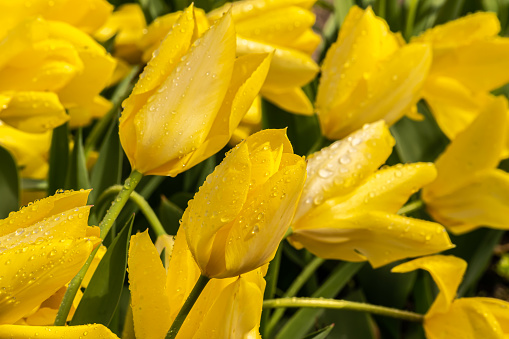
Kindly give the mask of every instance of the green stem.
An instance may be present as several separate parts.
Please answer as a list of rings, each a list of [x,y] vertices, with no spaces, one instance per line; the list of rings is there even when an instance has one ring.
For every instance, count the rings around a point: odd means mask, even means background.
[[[262,303],[264,308],[315,308],[342,309],[366,312],[409,321],[417,322],[421,322],[425,319],[423,315],[412,312],[395,309],[387,307],[372,305],[364,303],[343,300],[339,300],[318,298],[286,298],[266,300]]]
[[[378,5],[378,16],[384,19],[386,18],[386,0],[379,0]]]
[[[321,258],[315,257],[303,270],[290,286],[284,294],[282,298],[287,298],[295,296],[298,292],[308,280],[323,263],[325,260]],[[267,329],[268,337],[271,337],[271,334],[281,318],[283,316],[285,309],[284,307],[279,307],[279,309],[275,311],[270,320],[268,324]],[[276,300],[282,300],[281,298]]]
[[[128,200],[130,195],[133,191],[143,176],[143,174],[135,170],[133,170],[130,175],[125,181],[124,185],[99,225],[101,239],[104,239],[117,217]],[[92,252],[84,265],[78,273],[72,280],[68,288],[60,305],[55,322],[55,326],[64,326],[73,301],[84,277],[99,247],[98,245],[95,250]]]
[[[418,0],[411,0],[410,3],[407,18],[405,30],[405,37],[407,41],[409,41],[411,37],[413,32],[415,19],[417,10]]]
[[[188,314],[191,310],[198,298],[210,279],[203,275],[201,275],[195,285],[176,317],[171,326],[165,338],[168,339],[174,339],[177,335]]]
[[[94,258],[96,253],[99,250],[100,246],[99,244],[91,253],[87,260],[80,270],[76,275],[71,281],[68,286],[59,308],[55,319],[54,326],[64,326],[66,322],[69,313],[76,294],[79,289],[88,269],[90,266]]]
[[[84,148],[86,157],[93,148],[94,148],[98,141],[101,136],[103,136],[105,131],[109,125],[110,122],[118,111],[123,101],[131,92],[133,86],[132,81],[138,74],[141,68],[140,64],[132,67],[132,69],[125,79],[123,79],[116,88],[110,100],[113,105],[110,111],[97,122],[92,129],[85,142]]]
[[[266,287],[264,293],[264,299],[270,299],[274,298],[277,285],[278,277],[284,244],[283,240],[279,245],[278,249],[274,258],[270,263],[268,269],[267,273],[265,277],[266,283]],[[267,310],[262,310],[260,325],[260,332],[263,337],[267,337],[267,331],[266,331],[269,320],[270,310],[266,309]]]
[[[419,210],[424,207],[424,202],[421,200],[416,200],[402,207],[402,208],[396,213],[400,215],[409,214],[418,210]]]
[[[136,191],[132,191],[129,197],[130,200],[133,201],[142,212],[148,221],[150,226],[155,233],[157,237],[167,234],[164,228],[153,209],[152,209],[150,205],[141,194],[137,193]],[[105,197],[117,194],[122,190],[123,186],[119,185],[114,185],[105,190],[101,196],[101,197],[106,196]],[[98,202],[98,206],[100,201],[104,200],[101,198]]]

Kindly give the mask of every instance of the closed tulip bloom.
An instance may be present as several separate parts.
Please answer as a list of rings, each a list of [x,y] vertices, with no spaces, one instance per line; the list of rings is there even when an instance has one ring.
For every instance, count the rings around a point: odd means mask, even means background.
[[[178,312],[198,279],[200,272],[187,246],[185,234],[181,228],[177,235],[169,263],[165,269],[154,246],[146,232],[132,236],[129,254],[129,277],[135,334],[138,339],[164,338]],[[258,333],[265,283],[260,269],[233,278],[210,280],[185,320],[176,338],[181,339],[204,338],[216,339],[231,338],[255,338]]]
[[[427,339],[446,339],[507,338],[509,334],[509,312],[509,303],[498,299],[479,297],[455,299],[456,293],[467,267],[466,262],[458,257],[437,255],[416,259],[393,268],[392,272],[402,273],[422,269],[428,271],[435,282],[440,292],[424,317],[424,328]]]
[[[89,191],[81,191],[73,192],[67,191],[38,201],[16,212],[12,212],[9,217],[0,221],[0,264],[3,268],[0,283],[0,324],[12,324],[32,313],[34,309],[60,289],[72,279],[82,266],[95,246],[100,242],[98,228],[89,227],[87,223],[90,206],[85,206]]]
[[[250,106],[266,76],[271,57],[269,54],[253,54],[235,59],[235,33],[230,14],[226,14],[218,23],[210,28],[203,36],[192,43],[196,25],[192,6],[183,12],[143,72],[131,95],[123,104],[124,108],[120,122],[120,139],[133,169],[147,175],[164,175],[175,176],[214,154],[226,145],[236,127]]]
[[[289,112],[309,115],[313,114],[313,106],[301,88],[314,79],[320,69],[311,56],[320,42],[320,36],[314,32],[311,28],[315,22],[315,16],[311,9],[315,1],[289,0],[244,0],[226,4],[210,12],[207,16],[212,23],[216,20],[225,12],[231,9],[237,32],[237,55],[242,55],[275,51],[269,73],[260,93],[266,99]]]
[[[461,234],[485,226],[500,229],[509,229],[507,218],[509,211],[509,174],[497,168],[503,150],[505,146],[507,131],[507,99],[501,96],[493,100],[472,123],[456,137],[441,156],[435,161],[438,173],[437,179],[423,189],[423,198],[426,203],[427,209],[433,218],[446,226],[452,233]]]
[[[400,259],[439,252],[453,247],[445,229],[439,224],[398,215],[398,211],[413,193],[436,177],[436,171],[432,163],[421,163],[398,165],[377,170],[386,160],[391,153],[394,141],[384,121],[379,121],[364,128],[312,155],[307,161],[308,178],[292,225],[293,233],[288,239],[292,245],[299,249],[304,247],[317,256],[328,259],[336,259],[355,262],[368,260],[373,267],[378,267]]]
[[[442,131],[452,140],[478,116],[488,102],[492,100],[492,96],[489,92],[500,87],[509,82],[509,38],[497,36],[500,31],[500,23],[495,13],[487,12],[479,12],[455,20],[428,30],[418,37],[414,38],[411,42],[426,43],[431,44],[433,51],[433,59],[429,75],[425,82],[422,93]],[[509,151],[505,150],[505,157],[509,156]]]
[[[315,105],[323,135],[330,139],[340,139],[360,128],[366,123],[370,123],[382,119],[390,125],[399,120],[403,115],[412,113],[414,106],[420,98],[420,91],[426,78],[431,62],[431,49],[427,44],[417,43],[405,45],[400,35],[392,33],[384,20],[375,16],[371,8],[364,10],[354,6],[350,10],[340,30],[338,38],[328,51],[324,60]]]
[[[284,130],[263,130],[247,138],[229,153],[222,162],[207,179],[185,211],[182,220],[182,227],[184,228],[190,249],[203,275],[212,278],[222,278],[236,276],[255,269],[269,262],[274,256],[277,248],[287,230],[296,208],[306,176],[304,160],[295,154]]]

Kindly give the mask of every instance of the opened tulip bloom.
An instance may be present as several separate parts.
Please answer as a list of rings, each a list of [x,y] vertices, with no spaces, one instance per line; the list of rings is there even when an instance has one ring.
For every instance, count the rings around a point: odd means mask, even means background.
[[[260,92],[263,97],[281,108],[293,113],[309,115],[313,113],[313,106],[301,87],[313,80],[320,69],[311,57],[320,42],[320,36],[314,32],[311,28],[315,22],[315,16],[310,9],[315,1],[292,0],[288,1],[260,0],[244,0],[226,4],[208,13],[208,18],[212,22],[218,19],[222,14],[231,9],[237,32],[237,55],[241,56],[251,53],[275,52],[267,78]]]
[[[87,223],[90,206],[85,206],[89,191],[78,191],[61,193],[41,200],[10,214],[8,218],[0,221],[0,264],[3,268],[0,283],[0,324],[11,324],[32,313],[34,309],[60,289],[71,280],[85,262],[93,249],[99,242],[97,228],[89,227]]]
[[[329,49],[323,63],[321,76],[315,105],[323,135],[330,139],[340,139],[360,128],[366,123],[370,123],[382,119],[390,126],[406,114],[412,114],[415,105],[420,97],[420,91],[426,78],[431,62],[431,49],[427,44],[417,43],[405,45],[400,35],[392,33],[384,20],[375,16],[371,8],[363,10],[355,6],[350,9],[340,31],[337,42]]]
[[[437,285],[440,292],[424,317],[424,328],[427,339],[447,339],[506,338],[509,334],[509,311],[509,303],[498,299],[478,297],[454,299],[467,266],[465,261],[457,257],[438,255],[416,259],[393,268],[392,272],[402,273],[422,269],[428,271]]]
[[[235,33],[230,13],[226,15],[193,43],[196,26],[192,6],[183,12],[143,72],[131,95],[123,104],[124,108],[120,122],[120,139],[133,169],[147,175],[166,175],[175,176],[214,154],[226,145],[235,129],[255,98],[266,76],[270,64],[271,54],[253,54],[235,59]]]
[[[507,100],[503,97],[498,97],[464,130],[456,137],[442,155],[437,159],[436,164],[438,175],[435,181],[423,189],[423,197],[429,212],[433,218],[449,228],[451,232],[461,234],[483,226],[501,229],[509,229],[507,218],[509,211],[509,174],[503,170],[497,169],[498,164],[505,145],[507,133]]]
[[[401,216],[396,214],[412,194],[436,177],[436,171],[432,163],[421,163],[398,165],[377,170],[391,153],[394,141],[384,121],[364,126],[364,128],[312,155],[308,160],[308,176],[295,218],[292,224],[293,233],[288,239],[292,245],[299,249],[304,247],[319,257],[357,262],[368,260],[373,267],[378,267],[400,259],[434,253],[451,248],[452,244],[444,228],[436,223]]]
[[[455,20],[428,30],[418,37],[412,39],[412,43],[427,43],[431,45],[433,50],[433,59],[429,76],[426,80],[422,93],[442,131],[452,140],[478,116],[492,96],[489,92],[500,87],[509,82],[509,38],[497,36],[500,30],[500,23],[495,13],[485,12],[479,12]],[[509,156],[509,152],[505,151],[505,157]]]
[[[295,154],[284,130],[264,130],[249,137],[230,152],[223,161],[207,178],[205,182],[188,206],[183,215],[182,226],[185,230],[190,249],[203,275],[212,278],[233,277],[255,269],[267,263],[272,259],[279,244],[287,230],[294,213],[306,177],[304,160]]]
[[[129,254],[129,278],[133,307],[134,328],[137,339],[158,339],[163,338],[199,277],[200,271],[187,246],[185,234],[181,228],[177,235],[169,264],[164,268],[157,252],[147,232],[132,236]],[[258,333],[265,283],[260,269],[234,278],[210,280],[186,319],[176,338],[180,339],[201,338],[219,339],[228,338],[255,338]]]

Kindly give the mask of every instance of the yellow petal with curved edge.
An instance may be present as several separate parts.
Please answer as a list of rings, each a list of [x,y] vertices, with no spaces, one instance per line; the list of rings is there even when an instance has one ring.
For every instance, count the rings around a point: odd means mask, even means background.
[[[77,191],[65,191],[43,199],[34,202],[28,206],[22,207],[19,211],[11,212],[8,217],[8,218],[0,220],[0,236],[4,236],[8,234],[42,221],[46,218],[53,216],[57,217],[56,215],[70,210],[78,206],[82,206],[86,204],[90,190],[81,190]],[[56,221],[46,221],[50,224]]]
[[[409,198],[413,194],[425,185],[431,182],[436,178],[437,173],[433,163],[416,163],[414,164],[399,164],[395,166],[385,168],[378,171],[370,177],[352,193],[348,200],[341,205],[346,213],[353,212],[357,209],[376,210],[392,213],[396,213],[404,204]]]
[[[496,36],[500,30],[500,23],[495,13],[485,12],[477,12],[446,23],[427,30],[419,36],[412,39],[412,42],[422,42],[431,43],[434,49],[441,49],[454,48],[461,45],[466,45],[474,43],[478,40]]]
[[[129,285],[132,301],[131,300],[136,337],[149,339],[151,338],[159,339],[165,336],[171,326],[170,311],[171,307],[165,287],[166,283],[166,273],[158,254],[146,230],[145,232],[131,236],[128,261],[129,273]]]
[[[68,108],[67,110],[70,117],[69,124],[69,128],[75,128],[89,125],[94,118],[99,118],[105,115],[109,111],[110,111],[113,105],[110,101],[99,95],[96,95],[92,100],[82,104],[76,107]]]
[[[436,255],[432,256],[419,258],[395,267],[390,271],[398,273],[403,273],[413,271],[417,269],[422,269],[429,272],[440,291],[431,307],[427,313],[427,317],[444,313],[448,312],[455,297],[459,285],[466,270],[467,264],[464,260],[453,256]]]
[[[186,236],[189,247],[200,269],[204,271],[209,261],[215,236],[218,231],[228,223],[232,222],[243,207],[249,190],[249,179],[251,175],[251,165],[247,146],[244,142],[230,152],[220,165],[216,167],[213,173],[209,175],[197,194],[188,204],[188,208],[185,210],[181,227],[186,231]]]
[[[166,289],[172,307],[170,311],[170,320],[173,321],[196,283],[201,273],[188,247],[185,233],[182,227],[178,231],[175,240],[172,254],[167,266]]]
[[[462,187],[449,194],[431,199],[428,199],[426,203],[427,209],[434,219],[447,226],[450,231],[456,234],[462,234],[484,226],[497,229],[509,229],[509,225],[507,221],[507,216],[509,212],[509,174],[502,170],[494,169],[474,176]]]
[[[301,51],[308,54],[313,54],[321,42],[322,40],[320,35],[316,33],[311,29],[306,30],[300,37],[295,40],[290,42],[287,46]]]
[[[509,333],[509,314],[507,313],[507,309],[509,306],[507,301],[505,301],[493,298],[486,298],[479,297],[475,298],[469,298],[474,299],[478,302],[482,303],[485,308],[488,308],[489,312],[496,318],[504,333]]]
[[[282,164],[278,172],[273,175],[261,186],[254,189],[249,196],[242,210],[235,221],[228,235],[225,250],[225,267],[216,277],[224,277],[242,274],[257,268],[272,260],[278,246],[286,232],[295,212],[296,206],[306,177],[305,162],[301,157],[291,154],[283,154]],[[244,241],[234,241],[239,238]]]
[[[331,145],[311,155],[308,159],[307,169],[308,175],[307,179],[295,218],[296,221],[310,210],[332,197],[345,195],[354,190],[357,185],[370,175],[386,161],[392,151],[395,141],[391,135],[387,126],[382,120],[368,125],[341,141],[337,141]]]
[[[135,115],[134,122],[136,131],[137,147],[135,152],[136,164],[135,169],[145,174],[158,174],[153,169],[177,159],[180,155],[189,153],[195,150],[204,142],[221,106],[229,85],[232,74],[235,57],[235,34],[230,14],[226,14],[224,18],[206,32],[200,39],[196,40],[185,59],[180,62],[145,106]]]
[[[498,164],[505,142],[505,132],[507,128],[507,100],[501,96],[491,101],[483,110],[475,120],[466,129],[461,132],[435,162],[438,173],[437,179],[432,183],[423,189],[423,199],[427,202],[431,202],[435,198],[449,194],[453,192],[464,185],[469,181],[471,177],[477,173],[495,168]]]
[[[80,269],[87,259],[94,246],[99,243],[100,239],[82,239],[57,238],[39,242],[34,244],[21,244],[16,247],[3,251],[0,257],[0,264],[5,268],[2,273],[3,277],[0,283],[0,324],[13,323],[31,312],[34,308],[61,288],[65,283],[69,282]]]
[[[47,92],[14,92],[9,95],[10,99],[5,109],[0,110],[0,118],[6,123],[10,125],[26,132],[37,133],[45,132],[54,128],[66,122],[69,118],[55,93]]]
[[[69,326],[33,326],[11,325],[0,325],[0,337],[15,339],[37,338],[46,339],[58,339],[62,338],[71,339],[77,339],[86,337],[88,339],[119,339],[116,335],[111,332],[108,328],[101,324],[87,324],[89,325]]]
[[[297,248],[303,247],[318,256],[327,259],[333,259],[351,261],[355,262],[368,260],[374,268],[402,259],[436,253],[453,247],[445,229],[440,225],[436,223],[404,217],[390,213],[374,211],[345,213],[331,201],[330,207],[321,207],[314,213],[299,220],[299,227],[295,227],[294,232],[289,239]]]
[[[266,77],[269,68],[272,55],[262,54],[250,54],[236,59],[232,75],[232,79],[222,105],[205,141],[192,155],[186,164],[187,168],[194,166],[222,149],[231,137],[234,131],[247,113],[258,93]]]
[[[296,87],[291,89],[278,91],[278,90],[263,89],[260,93],[263,97],[277,106],[289,112],[298,114],[307,115],[313,115],[314,111],[311,101],[301,88]]]
[[[237,36],[237,47],[236,51],[238,56],[254,53],[270,53],[275,51],[267,78],[264,84],[264,89],[280,90],[283,88],[289,88],[300,87],[311,81],[315,77],[319,70],[318,66],[309,55],[298,51],[264,43]]]

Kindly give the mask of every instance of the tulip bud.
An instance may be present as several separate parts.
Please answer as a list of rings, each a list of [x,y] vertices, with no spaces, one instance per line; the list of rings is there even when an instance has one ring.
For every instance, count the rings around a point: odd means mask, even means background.
[[[186,232],[189,247],[203,275],[213,278],[222,278],[235,276],[258,268],[271,260],[291,221],[305,180],[305,161],[293,153],[292,147],[283,130],[264,130],[249,137],[230,152],[219,166],[209,176],[184,213],[182,224]]]

